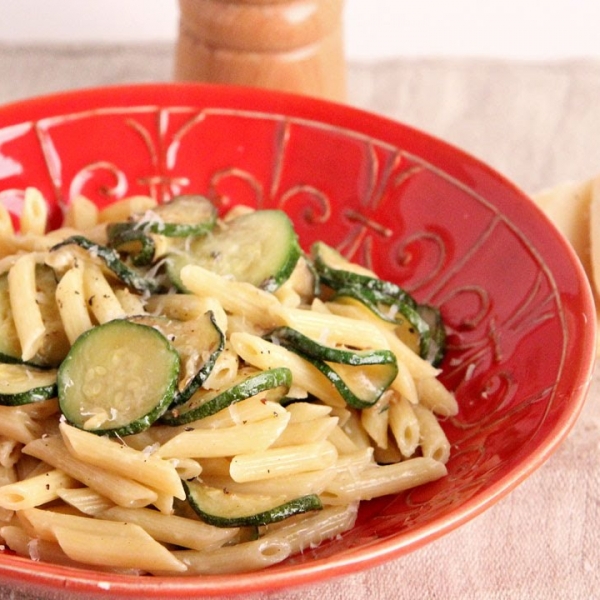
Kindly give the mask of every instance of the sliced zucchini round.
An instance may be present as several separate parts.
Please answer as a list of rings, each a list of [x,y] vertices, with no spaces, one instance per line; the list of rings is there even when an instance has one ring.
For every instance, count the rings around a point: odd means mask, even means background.
[[[62,247],[72,244],[76,245],[88,251],[92,256],[96,256],[101,259],[109,270],[127,286],[139,292],[156,292],[161,288],[157,281],[150,277],[133,269],[123,262],[116,250],[96,243],[83,236],[78,235],[74,235],[53,246],[49,251],[55,251]]]
[[[244,400],[263,392],[270,392],[268,400],[279,400],[283,398],[290,388],[292,381],[292,375],[290,369],[283,367],[262,371],[256,371],[252,369],[241,369],[232,385],[226,389],[217,391],[200,389],[184,404],[168,410],[161,419],[164,423],[175,426],[182,425],[210,416],[237,402]]]
[[[39,369],[25,364],[0,364],[0,405],[13,406],[27,404],[44,400],[55,397],[57,392],[57,369]]]
[[[274,342],[299,355],[312,364],[330,380],[347,404],[355,408],[362,409],[373,405],[389,387],[398,374],[398,364],[394,353],[386,349],[356,351],[348,349],[325,346],[289,327],[280,327],[272,331],[268,336]]]
[[[181,249],[171,252],[167,258],[167,269],[168,275],[174,286],[182,291],[186,291],[180,277],[181,268],[189,264],[196,264],[221,275],[231,277],[237,281],[247,282],[268,291],[274,291],[290,277],[302,253],[296,233],[290,220],[284,212],[279,210],[259,210],[241,215],[215,228],[210,235],[192,238]]]
[[[184,404],[197,391],[209,375],[224,347],[225,337],[217,325],[212,312],[208,312],[191,320],[182,321],[162,316],[143,315],[130,317],[133,322],[153,327],[165,336],[171,343],[180,356],[181,367],[176,395],[173,400],[172,405]]]
[[[127,255],[135,266],[143,266],[150,265],[154,258],[156,247],[153,237],[149,235],[135,225],[127,222],[123,223],[109,223],[106,230],[107,231],[108,245],[119,252]]]
[[[217,221],[217,210],[214,204],[207,198],[202,195],[178,195],[169,201],[154,208],[152,212],[155,220],[146,220],[146,215],[141,217],[138,224],[144,231],[159,234],[168,237],[184,237],[205,235],[213,229]]]
[[[281,521],[295,515],[322,509],[322,504],[318,496],[314,494],[307,495],[287,501],[283,495],[275,496],[235,493],[226,490],[205,485],[197,480],[183,482],[189,504],[204,522],[217,527],[231,527],[260,526]]]
[[[323,242],[315,242],[311,248],[311,253],[314,263],[314,267],[321,282],[335,290],[355,288],[368,290],[376,294],[391,297],[397,302],[416,307],[416,302],[408,292],[394,283],[380,279],[370,270],[349,261],[337,251]]]
[[[71,425],[96,433],[123,436],[138,433],[146,429],[163,414],[174,398],[179,377],[180,363],[179,355],[170,342],[155,328],[119,318],[84,332],[76,341],[58,370],[58,388],[59,404],[63,414]]]
[[[311,249],[315,269],[321,283],[334,290],[334,298],[338,303],[352,299],[362,303],[383,320],[394,324],[396,333],[401,340],[406,343],[423,358],[436,366],[441,362],[445,353],[446,345],[446,333],[439,311],[433,307],[419,304],[406,290],[391,282],[379,279],[371,272],[350,262],[334,249],[321,242],[316,242]]]

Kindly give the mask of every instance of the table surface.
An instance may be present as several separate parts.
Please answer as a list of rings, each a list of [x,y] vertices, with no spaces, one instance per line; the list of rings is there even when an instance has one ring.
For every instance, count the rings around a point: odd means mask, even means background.
[[[425,599],[496,600],[565,598],[570,600],[600,598],[600,368],[596,371],[582,414],[565,442],[545,464],[503,500],[472,521],[422,549],[377,567],[318,585],[266,594],[248,600],[328,600]],[[413,125],[462,148],[496,168],[529,194],[566,180],[581,180],[600,173],[600,62],[588,60],[538,63],[491,60],[430,58],[348,65],[348,103]],[[172,48],[168,45],[61,47],[16,47],[0,45],[0,103],[61,90],[119,83],[166,81],[172,78]],[[0,598],[14,598],[9,590],[0,590]]]

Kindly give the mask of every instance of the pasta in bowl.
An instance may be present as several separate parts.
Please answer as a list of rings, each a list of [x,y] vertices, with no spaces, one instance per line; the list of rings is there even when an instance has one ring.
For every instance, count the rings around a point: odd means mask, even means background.
[[[333,575],[399,555],[455,527],[504,495],[545,459],[567,433],[581,406],[593,356],[592,305],[586,281],[566,244],[531,203],[499,175],[455,149],[404,126],[350,109],[301,98],[249,90],[195,86],[145,86],[81,92],[38,100],[0,112],[3,157],[1,178],[3,310],[1,440],[6,449],[0,498],[4,550],[0,572],[11,584],[97,590],[151,597],[265,589],[315,580],[316,573]],[[578,355],[577,368],[565,370],[565,357]]]

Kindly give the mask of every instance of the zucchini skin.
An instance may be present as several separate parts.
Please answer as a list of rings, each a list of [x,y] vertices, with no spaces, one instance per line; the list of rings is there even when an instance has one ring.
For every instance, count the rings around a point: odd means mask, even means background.
[[[116,319],[88,330],[79,336],[59,368],[57,378],[59,406],[63,415],[71,425],[96,434],[114,436],[128,436],[148,429],[167,409],[176,394],[180,365],[179,355],[166,338],[158,331],[150,326],[134,323],[126,319]],[[123,348],[120,339],[134,345],[132,352],[139,356],[139,349],[143,347],[145,360],[157,360],[157,356],[148,355],[153,349],[159,355],[159,365],[165,369],[164,378],[159,389],[142,390],[142,396],[134,394],[139,390],[128,387],[128,378],[122,373],[116,375],[102,364],[95,361],[98,356],[112,356]],[[101,387],[94,390],[92,399],[84,394],[87,373],[99,366],[103,371],[99,377]],[[110,423],[119,420],[123,421],[113,426],[104,425],[93,427],[85,427],[89,417],[101,413],[106,415],[102,423]],[[148,370],[144,369],[142,373],[127,372],[127,377],[137,375],[142,385],[148,386]],[[137,400],[147,398],[149,392],[157,394],[152,403],[142,408]],[[115,406],[116,397],[120,392],[122,406]],[[125,386],[111,390],[110,385],[115,382]],[[98,399],[108,397],[104,403]],[[115,413],[115,419],[107,414]]]
[[[99,257],[114,274],[127,286],[139,292],[147,292],[154,293],[159,291],[161,287],[157,281],[136,271],[123,262],[115,249],[95,243],[84,236],[74,235],[53,246],[49,251],[54,251],[71,244],[76,245]]]
[[[396,319],[390,317],[380,309],[380,305],[396,309],[397,313],[406,320],[419,336],[419,355],[436,367],[442,362],[446,349],[446,332],[439,310],[426,304],[419,304],[406,290],[394,283],[367,274],[353,272],[342,267],[347,263],[345,258],[335,250],[322,242],[316,242],[311,248],[313,263],[321,284],[330,288],[334,293],[334,299],[347,296],[360,302],[380,318],[388,322],[397,323]],[[327,262],[327,256],[339,263],[334,267]]]
[[[397,375],[398,371],[397,359],[393,352],[386,349],[358,351],[329,347],[319,343],[286,325],[275,329],[266,336],[270,341],[280,344],[309,362],[325,375],[334,386],[348,405],[358,409],[368,408],[374,404],[388,388]],[[346,367],[364,368],[380,366],[386,368],[386,375],[376,389],[372,396],[368,398],[362,398],[356,395],[331,363]]]
[[[193,481],[183,481],[184,490],[189,504],[201,520],[213,526],[224,528],[254,526],[260,526],[278,522],[299,514],[321,510],[323,506],[319,496],[315,494],[311,494],[295,498],[270,509],[252,514],[229,515],[210,513],[203,508],[202,491],[205,486],[194,479]],[[220,493],[225,501],[230,494],[223,490],[213,490]]]
[[[173,286],[183,293],[187,292],[180,277],[181,268],[189,264],[195,264],[223,276],[231,277],[237,281],[249,283],[268,292],[274,292],[290,277],[300,258],[303,254],[295,231],[289,218],[283,211],[275,209],[265,209],[241,215],[214,229],[211,235],[193,237],[187,249],[169,253],[166,263],[168,276]]]
[[[22,391],[6,392],[0,391],[0,405],[7,406],[20,406],[55,398],[57,394],[57,388],[56,373],[50,369],[42,369],[29,365],[21,363],[7,363],[0,366],[0,377],[9,381],[11,376],[15,373],[23,374],[19,378],[31,381],[31,387]],[[35,373],[45,376],[49,376],[54,372],[55,374],[52,382],[39,385],[35,383]]]
[[[204,332],[203,339],[199,339],[196,349],[201,353],[201,344],[212,342],[210,348],[205,348],[211,355],[202,363],[196,372],[183,387],[179,385],[171,404],[171,408],[186,403],[201,386],[211,373],[217,359],[222,352],[225,345],[225,336],[218,326],[213,311],[208,311],[204,316],[211,328],[210,334],[214,335],[213,340],[208,340],[208,335]],[[169,323],[176,320],[165,317],[155,317],[144,315],[129,317],[131,321],[154,327],[168,339],[175,338],[171,341],[174,347],[181,355],[176,334],[169,328]],[[178,325],[200,326],[205,324],[192,321],[177,321]]]
[[[168,425],[175,426],[187,424],[212,415],[231,405],[256,395],[261,392],[281,387],[285,390],[282,397],[288,392],[292,382],[292,375],[290,370],[284,366],[250,375],[242,381],[223,391],[207,401],[199,404],[197,399],[193,395],[186,404],[179,406],[173,406],[162,416],[161,421]]]
[[[152,237],[143,230],[131,223],[111,223],[107,227],[108,246],[120,252],[125,252],[130,258],[133,265],[138,266],[148,266],[152,263],[155,253],[156,245]],[[129,249],[133,245],[140,245],[136,252]]]

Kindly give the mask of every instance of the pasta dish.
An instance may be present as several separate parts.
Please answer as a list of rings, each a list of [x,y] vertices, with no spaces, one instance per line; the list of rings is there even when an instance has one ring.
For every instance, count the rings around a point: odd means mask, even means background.
[[[238,205],[222,216],[203,196],[179,196],[160,206],[150,197],[132,196],[101,209],[84,197],[72,199],[61,228],[47,233],[47,205],[38,189],[26,189],[23,212],[17,225],[5,209],[0,210],[0,542],[8,551],[36,560],[138,575],[195,575],[246,572],[267,567],[352,529],[360,502],[403,491],[445,477],[451,447],[439,421],[458,412],[455,398],[438,379],[445,346],[445,327],[436,308],[418,303],[399,286],[350,261],[321,241],[304,253],[290,219],[280,210],[254,210]]]

